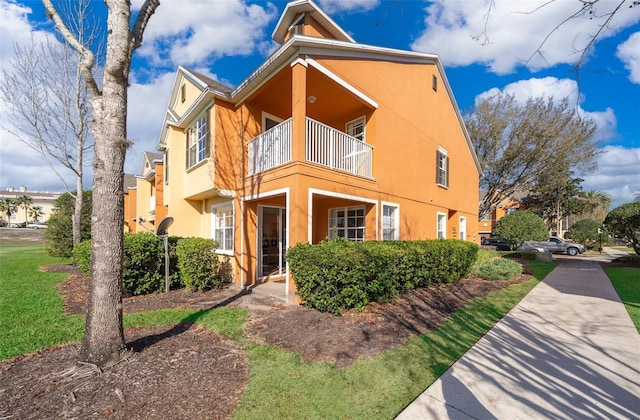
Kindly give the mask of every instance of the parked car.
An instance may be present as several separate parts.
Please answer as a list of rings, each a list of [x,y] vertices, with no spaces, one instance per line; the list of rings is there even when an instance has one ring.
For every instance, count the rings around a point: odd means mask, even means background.
[[[525,241],[522,246],[518,248],[518,251],[524,252],[529,251],[539,251],[541,249],[553,253],[566,253],[569,255],[573,256],[584,253],[586,249],[584,245],[579,243],[567,242],[557,237],[553,236],[546,241]]]
[[[509,242],[501,238],[495,237],[487,237],[481,239],[481,245],[489,247],[495,247],[496,250],[501,251],[509,251],[511,250]]]
[[[29,223],[25,226],[28,228],[35,229],[44,229],[48,227],[46,224],[38,222],[31,222],[33,223]]]

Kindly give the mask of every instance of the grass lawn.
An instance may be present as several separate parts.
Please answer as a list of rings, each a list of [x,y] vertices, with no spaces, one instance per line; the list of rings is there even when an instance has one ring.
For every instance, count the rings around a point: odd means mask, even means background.
[[[248,313],[240,309],[225,308],[203,311],[175,310],[171,309],[126,315],[124,319],[125,327],[156,325],[186,321],[197,322],[233,340],[246,350],[249,360],[249,384],[234,417],[240,419],[285,418],[384,418],[392,418],[434,381],[543,278],[553,269],[554,265],[531,261],[536,278],[491,294],[471,303],[448,318],[436,331],[419,337],[370,359],[361,359],[348,369],[338,370],[326,363],[304,361],[299,354],[253,342],[243,335],[242,328]],[[82,337],[83,317],[63,315],[62,300],[54,285],[65,278],[65,274],[38,272],[38,266],[61,261],[47,257],[41,245],[7,245],[3,244],[0,250],[2,261],[0,265],[0,361],[54,345],[78,340]]]
[[[628,267],[621,267],[617,268],[606,268],[605,272],[611,281],[618,294],[625,306],[636,328],[640,333],[640,268]]]

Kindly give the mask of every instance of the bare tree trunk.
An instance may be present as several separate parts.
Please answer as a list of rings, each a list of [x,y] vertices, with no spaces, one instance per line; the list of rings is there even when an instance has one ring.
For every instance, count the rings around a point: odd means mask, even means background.
[[[140,46],[147,23],[159,5],[159,0],[145,0],[139,10],[132,29],[130,29],[131,9],[130,0],[104,0],[108,8],[107,23],[107,42],[102,91],[91,73],[95,62],[95,55],[75,37],[61,18],[51,0],[42,0],[47,12],[64,38],[81,56],[81,72],[90,93],[93,111],[92,130],[94,138],[92,233],[92,246],[87,315],[80,355],[80,360],[103,366],[119,359],[125,347],[122,320],[122,290],[124,207],[123,187],[125,154],[128,145],[126,128],[128,79],[133,51]]]

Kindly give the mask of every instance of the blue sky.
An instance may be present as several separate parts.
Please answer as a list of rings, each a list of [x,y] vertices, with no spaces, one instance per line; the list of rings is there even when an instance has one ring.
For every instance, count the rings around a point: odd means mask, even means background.
[[[640,190],[640,6],[629,8],[632,0],[627,0],[607,27],[581,67],[579,85],[572,70],[582,47],[620,0],[599,0],[592,15],[570,20],[556,29],[558,24],[577,11],[582,3],[578,0],[473,0],[420,1],[404,0],[316,0],[317,4],[359,43],[392,48],[438,54],[441,58],[458,105],[463,112],[470,109],[483,96],[506,90],[524,102],[529,96],[552,96],[558,100],[566,96],[586,115],[594,119],[599,128],[595,139],[604,152],[599,159],[599,168],[593,173],[584,176],[583,189],[604,191],[612,196],[614,206],[631,201]],[[278,47],[271,39],[272,32],[285,6],[286,1],[196,0],[164,0],[148,26],[142,46],[134,55],[129,94],[129,137],[134,143],[128,154],[125,171],[138,174],[143,151],[155,151],[177,65],[196,69],[234,88]],[[31,190],[62,191],[62,185],[36,154],[22,145],[3,130],[0,134],[0,188],[26,186]],[[51,30],[39,1],[0,0],[0,67],[5,67],[13,52],[13,45],[27,43],[33,33],[39,38]],[[94,1],[97,12],[104,14],[104,2]],[[84,185],[92,185],[89,176]],[[6,123],[0,111],[0,122]],[[133,2],[139,8],[141,0]]]

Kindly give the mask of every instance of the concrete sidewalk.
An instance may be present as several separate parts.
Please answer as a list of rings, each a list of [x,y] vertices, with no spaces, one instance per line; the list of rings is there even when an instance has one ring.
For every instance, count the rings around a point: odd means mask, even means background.
[[[434,383],[399,415],[399,419],[640,419],[640,336],[610,282],[597,262],[578,259],[558,260],[558,266],[511,311]]]

